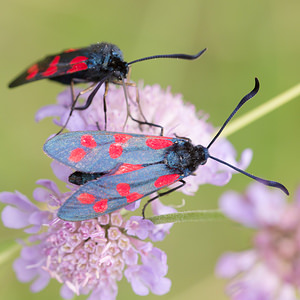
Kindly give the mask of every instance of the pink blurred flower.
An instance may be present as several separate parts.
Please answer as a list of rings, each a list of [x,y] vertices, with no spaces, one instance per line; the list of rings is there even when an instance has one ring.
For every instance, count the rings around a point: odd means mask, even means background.
[[[228,192],[223,195],[220,200],[220,205],[222,212],[232,219],[248,227],[257,229],[253,242],[253,249],[238,253],[228,253],[223,255],[220,259],[216,268],[216,272],[219,276],[232,279],[226,290],[231,298],[237,300],[253,299],[276,300],[291,300],[298,299],[298,293],[300,286],[300,188],[293,203],[287,203],[285,197],[280,190],[271,190],[264,186],[258,183],[252,183],[244,195],[233,192]]]

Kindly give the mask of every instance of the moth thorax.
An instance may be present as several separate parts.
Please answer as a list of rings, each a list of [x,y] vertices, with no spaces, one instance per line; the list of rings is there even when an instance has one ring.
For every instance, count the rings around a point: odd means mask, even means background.
[[[196,170],[199,164],[199,157],[205,156],[202,150],[202,155],[198,150],[198,148],[194,146],[188,141],[179,140],[181,141],[176,142],[167,154],[166,161],[166,165],[171,168],[176,170],[186,176]]]

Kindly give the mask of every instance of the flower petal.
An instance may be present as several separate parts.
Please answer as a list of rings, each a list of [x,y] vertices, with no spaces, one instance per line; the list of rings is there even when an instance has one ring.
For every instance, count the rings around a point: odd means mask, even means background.
[[[223,194],[220,198],[219,203],[220,208],[225,215],[234,220],[246,226],[250,227],[254,227],[254,228],[259,226],[259,222],[251,204],[248,200],[241,195],[237,193],[232,191],[228,191]]]
[[[23,228],[31,224],[29,222],[28,219],[28,213],[26,212],[24,212],[14,207],[8,206],[7,206],[3,209],[2,214],[2,219],[4,226],[9,227],[7,228],[19,229]]]
[[[134,211],[140,207],[141,200],[140,200],[133,202],[125,207],[125,209],[130,211]]]
[[[215,271],[218,276],[226,278],[230,278],[236,276],[238,273],[246,271],[254,264],[257,258],[255,251],[246,251],[239,253],[229,252],[223,255],[222,255],[217,264]]]
[[[27,267],[29,263],[22,258],[19,258],[14,261],[13,266],[15,272],[17,277],[20,282],[28,282],[32,280],[37,274],[35,269],[31,269]]]
[[[160,278],[156,284],[152,286],[151,291],[154,294],[159,295],[163,295],[169,292],[171,288],[171,280],[168,278],[162,277],[164,278]]]
[[[60,105],[47,105],[38,110],[35,116],[35,121],[38,122],[47,117],[59,116],[60,117],[64,112],[64,111]]]
[[[141,277],[138,275],[141,268],[141,266],[136,266],[138,265],[127,268],[124,273],[129,283],[130,281],[133,290],[136,294],[141,296],[145,296],[149,294],[149,289],[144,283]]]
[[[42,270],[41,271],[37,279],[32,283],[31,287],[31,291],[35,293],[38,292],[39,292],[45,288],[48,284],[51,278],[48,273]]]
[[[33,211],[37,209],[37,207],[29,201],[29,199],[24,195],[16,191],[15,193],[7,192],[1,192],[0,195],[0,200],[2,203],[11,204],[25,211]]]
[[[68,179],[71,174],[72,173],[73,173],[72,169],[54,160],[51,164],[51,166],[52,170],[56,177],[62,181],[69,183],[69,181]]]
[[[129,221],[126,222],[125,229],[127,230],[127,234],[136,236],[140,239],[143,240],[147,238],[150,230],[151,231],[154,227],[154,225],[151,221],[138,216],[132,216]]]
[[[45,179],[41,179],[35,182],[37,183],[35,184],[40,185],[49,190],[53,192],[57,195],[60,195],[60,192],[56,183],[51,180]],[[36,200],[38,201],[37,198]]]
[[[70,290],[68,286],[65,284],[63,284],[60,290],[60,294],[62,298],[67,299],[72,299],[74,296],[74,292]]]
[[[267,224],[271,225],[279,223],[284,210],[285,205],[286,207],[286,197],[280,190],[276,189],[271,189],[259,183],[255,182],[250,184],[248,190],[247,188],[246,197],[250,200],[252,208],[257,219],[260,224]]]

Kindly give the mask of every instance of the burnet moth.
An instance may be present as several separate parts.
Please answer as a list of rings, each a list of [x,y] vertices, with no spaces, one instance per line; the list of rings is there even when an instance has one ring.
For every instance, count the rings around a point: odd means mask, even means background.
[[[87,131],[65,133],[54,137],[46,142],[44,146],[45,153],[52,158],[76,170],[76,172],[70,175],[69,181],[80,186],[65,202],[58,211],[58,217],[64,220],[73,221],[78,221],[95,218],[122,208],[131,203],[171,185],[176,182],[180,182],[181,184],[148,200],[143,209],[143,217],[145,217],[145,208],[152,201],[160,196],[165,195],[181,187],[185,184],[184,178],[192,174],[200,165],[204,165],[208,159],[212,159],[233,169],[265,185],[281,189],[285,194],[290,194],[285,186],[277,182],[263,179],[246,172],[228,163],[210,155],[209,150],[227,124],[244,103],[253,97],[259,91],[259,81],[255,78],[255,88],[241,100],[207,147],[200,145],[194,146],[189,139],[176,137],[152,136],[115,132]]]
[[[131,65],[142,61],[161,58],[171,58],[189,60],[193,60],[198,58],[204,53],[206,48],[195,55],[177,54],[155,55],[127,62],[124,61],[122,52],[115,44],[103,43],[94,44],[88,47],[75,49],[69,49],[57,54],[48,56],[32,65],[8,85],[11,88],[31,82],[46,78],[52,80],[65,84],[70,85],[73,98],[73,102],[68,119],[59,133],[65,128],[74,110],[86,110],[91,104],[95,95],[101,86],[105,83],[105,91],[103,99],[104,103],[105,123],[105,127],[107,122],[106,117],[106,104],[105,99],[108,89],[108,82],[118,82],[122,84],[126,95],[124,80],[127,76]],[[79,83],[84,83],[87,82],[93,82],[91,86],[81,92],[75,97],[74,92],[74,84]],[[80,96],[87,91],[92,91],[86,102],[83,106],[75,106]],[[129,116],[136,121],[130,114],[127,102],[127,111]],[[156,125],[150,123],[137,121],[142,124]]]

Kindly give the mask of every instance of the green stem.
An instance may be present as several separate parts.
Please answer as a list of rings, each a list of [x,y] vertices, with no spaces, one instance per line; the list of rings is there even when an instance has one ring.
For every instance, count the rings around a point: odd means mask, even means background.
[[[175,213],[150,217],[149,220],[153,222],[154,224],[175,223],[184,222],[215,221],[222,221],[226,220],[225,216],[222,214],[220,210],[201,210],[199,211],[191,211]]]
[[[275,97],[270,100],[247,113],[243,116],[234,120],[229,124],[227,126],[222,133],[223,138],[224,137],[228,136],[246,126],[258,119],[296,98],[300,95],[300,83],[285,92]]]

